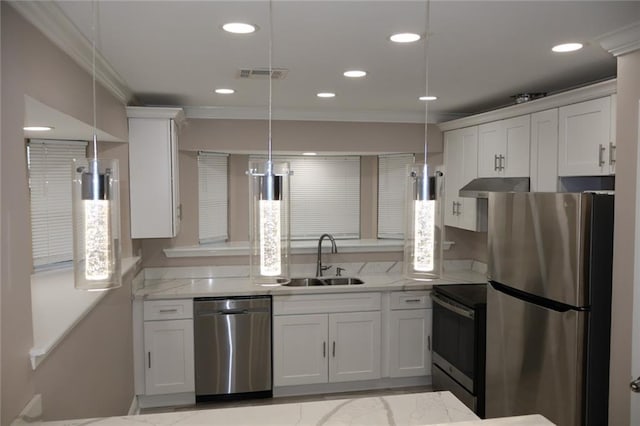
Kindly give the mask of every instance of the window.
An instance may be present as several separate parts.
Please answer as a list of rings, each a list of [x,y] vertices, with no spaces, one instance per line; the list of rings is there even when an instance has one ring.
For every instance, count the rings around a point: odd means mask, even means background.
[[[34,269],[45,266],[73,260],[72,209],[72,159],[86,158],[86,142],[46,140],[30,140],[27,145],[27,154],[31,209],[32,251]]]
[[[291,238],[295,240],[303,240],[316,239],[324,233],[331,233],[335,238],[346,239],[358,239],[360,234],[360,156],[315,156],[311,157],[295,156],[275,156],[273,161],[288,161],[291,169],[294,173],[290,180]]]
[[[404,239],[404,227],[406,179],[407,165],[414,163],[414,156],[411,154],[400,154],[396,155],[391,155],[379,156],[378,163],[378,238],[385,239]]]
[[[199,152],[198,157],[199,225],[199,240],[200,244],[225,241],[228,239],[228,155],[205,152]]]

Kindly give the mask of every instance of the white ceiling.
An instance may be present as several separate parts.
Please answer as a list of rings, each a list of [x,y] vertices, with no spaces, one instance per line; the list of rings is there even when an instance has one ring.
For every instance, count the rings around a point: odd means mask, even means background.
[[[640,1],[432,1],[430,10],[429,75],[429,93],[440,97],[429,105],[430,121],[440,121],[487,110],[513,103],[512,95],[524,92],[553,92],[612,77],[616,75],[616,59],[598,44],[598,37],[640,20]],[[273,66],[290,70],[285,79],[273,82],[274,118],[347,119],[368,119],[386,121],[419,121],[424,118],[424,103],[416,99],[425,91],[425,58],[423,41],[409,45],[398,45],[387,40],[390,34],[403,31],[425,33],[425,1],[350,1],[274,0],[272,4],[273,42]],[[240,67],[268,67],[269,3],[264,1],[103,1],[99,5],[98,48],[141,105],[185,106],[188,116],[265,116],[268,100],[268,83],[266,79],[242,80],[236,77]],[[58,1],[61,10],[87,38],[92,39],[92,1]],[[239,36],[226,33],[219,27],[230,20],[257,24],[261,29],[254,34]],[[556,55],[549,50],[554,44],[580,40],[586,48],[572,54]],[[351,68],[364,69],[370,74],[364,79],[346,79],[341,72]],[[224,96],[211,92],[216,87],[233,87],[237,94]],[[336,98],[322,100],[314,95],[321,90],[337,92]]]

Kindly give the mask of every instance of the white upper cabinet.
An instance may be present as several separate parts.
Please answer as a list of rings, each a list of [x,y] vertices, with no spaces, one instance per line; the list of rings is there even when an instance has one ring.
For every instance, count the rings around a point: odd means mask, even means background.
[[[478,177],[529,177],[530,115],[526,115],[484,124],[478,126]]]
[[[131,238],[171,238],[178,235],[181,217],[179,186],[177,123],[183,116],[181,108],[160,108],[128,107],[127,112],[129,119],[129,170],[130,190]]]
[[[540,192],[556,192],[558,187],[558,108],[539,112],[531,114],[531,136],[530,159],[530,190]]]
[[[444,225],[476,231],[483,231],[485,227],[482,220],[477,215],[477,200],[472,198],[464,198],[459,196],[459,190],[472,180],[478,177],[478,126],[473,126],[445,132],[444,139],[445,190],[443,212],[444,210]]]
[[[560,176],[586,176],[609,175],[615,173],[615,119],[611,119],[616,110],[612,108],[612,96],[605,97],[562,107],[559,110],[558,172]]]

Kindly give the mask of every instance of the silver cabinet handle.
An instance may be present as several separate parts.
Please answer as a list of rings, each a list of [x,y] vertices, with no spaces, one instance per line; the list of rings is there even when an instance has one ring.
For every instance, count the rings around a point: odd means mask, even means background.
[[[499,157],[499,169],[500,171],[504,171],[505,167],[504,164],[505,156],[501,155]]]
[[[604,166],[605,164],[604,156],[604,152],[606,148],[601,144],[599,144],[598,163],[600,167]]]
[[[455,216],[456,214],[456,203],[454,200],[452,203],[452,215]]]
[[[323,342],[323,358],[326,358],[326,342]]]
[[[148,367],[150,370],[151,366],[151,354],[152,353],[148,352]]]
[[[616,161],[616,145],[612,142],[610,142],[609,145],[609,165],[614,165]]]
[[[499,169],[498,162],[498,158],[499,158],[497,154],[494,154],[494,171],[498,171]]]
[[[456,211],[456,215],[459,216],[461,215],[460,206],[461,208],[461,203],[457,202],[456,203],[457,207]]]
[[[333,341],[332,354],[332,355],[335,359],[336,353],[336,343],[337,342]]]
[[[427,347],[430,352],[431,350],[431,336],[427,336]]]
[[[405,302],[408,303],[416,303],[421,302],[421,299],[406,299]]]
[[[176,308],[172,309],[161,309],[160,308],[159,313],[177,313],[178,311],[178,309]]]
[[[630,387],[632,391],[636,393],[640,393],[640,377],[638,377],[638,378],[630,383]]]

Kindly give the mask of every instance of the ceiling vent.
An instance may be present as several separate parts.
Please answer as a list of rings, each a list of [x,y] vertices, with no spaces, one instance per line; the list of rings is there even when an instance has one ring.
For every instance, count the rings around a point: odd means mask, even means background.
[[[285,78],[288,73],[288,69],[280,68],[273,68],[270,72],[269,68],[247,68],[243,69],[240,69],[238,75],[239,78],[247,79],[257,79],[259,78],[266,79],[271,72],[271,79],[276,80],[280,80]]]

